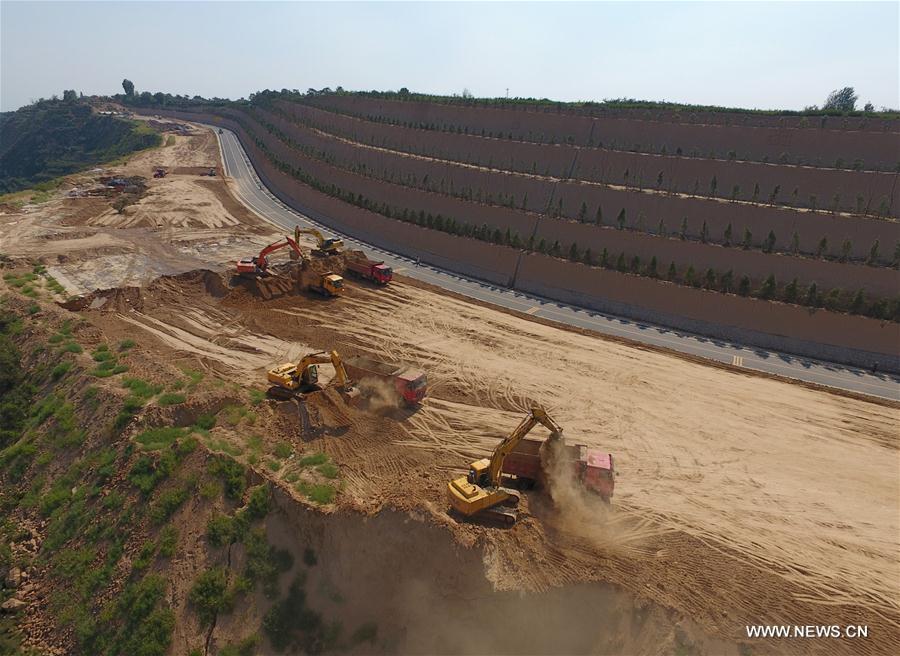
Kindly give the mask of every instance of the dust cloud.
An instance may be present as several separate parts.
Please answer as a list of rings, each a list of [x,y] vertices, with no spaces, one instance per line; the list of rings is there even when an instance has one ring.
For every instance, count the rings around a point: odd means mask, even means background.
[[[552,439],[545,442],[541,450],[542,465],[546,474],[546,487],[553,507],[549,518],[558,530],[584,540],[606,552],[634,556],[649,555],[654,552],[648,545],[650,539],[667,531],[658,525],[631,515],[619,514],[613,505],[605,503],[600,496],[586,489],[577,478],[572,462],[565,454],[565,441],[561,439]]]

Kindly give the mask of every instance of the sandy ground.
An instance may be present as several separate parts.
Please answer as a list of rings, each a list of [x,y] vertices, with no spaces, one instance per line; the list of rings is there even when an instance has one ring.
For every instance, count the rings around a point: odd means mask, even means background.
[[[189,276],[146,285],[138,297],[81,313],[111,335],[134,336],[168,362],[188,358],[234,384],[264,388],[265,368],[306,351],[336,348],[345,354],[367,353],[413,363],[428,372],[430,396],[417,412],[395,411],[387,416],[353,411],[341,417],[342,429],[316,438],[341,466],[346,483],[340,506],[369,513],[386,506],[426,512],[464,543],[486,545],[488,575],[500,589],[538,590],[581,580],[610,581],[686,615],[715,635],[741,641],[745,624],[867,624],[877,639],[853,645],[853,653],[900,652],[900,473],[898,469],[898,409],[701,364],[525,320],[399,281],[382,290],[351,282],[346,297],[328,302],[300,294],[264,302],[242,289],[213,293],[208,282]],[[176,174],[151,182],[147,196],[120,216],[101,201],[61,199],[0,217],[4,254],[42,258],[78,289],[144,284],[158,275],[203,268],[223,269],[233,260],[274,239],[276,233],[233,201],[224,180]],[[521,523],[509,531],[456,522],[446,514],[445,482],[485,454],[514,427],[531,400],[545,403],[572,442],[602,447],[615,455],[619,476],[612,510],[561,489],[553,495],[528,494]],[[213,135],[203,134],[134,158],[126,168],[149,176],[153,166],[215,165],[217,154]],[[792,653],[849,653],[843,641],[804,641],[775,649]],[[271,405],[272,431],[297,440],[297,421],[283,405]]]

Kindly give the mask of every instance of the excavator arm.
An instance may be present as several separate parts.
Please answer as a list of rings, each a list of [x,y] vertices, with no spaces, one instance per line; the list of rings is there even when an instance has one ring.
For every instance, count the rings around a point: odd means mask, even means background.
[[[344,247],[342,239],[335,237],[326,239],[319,230],[312,228],[301,228],[299,225],[295,227],[294,235],[295,240],[299,240],[300,234],[307,234],[311,235],[316,239],[319,250],[326,253],[332,253],[337,252]]]
[[[237,268],[239,273],[252,273],[265,272],[268,268],[268,255],[278,250],[289,246],[301,261],[305,258],[296,241],[287,235],[283,240],[265,246],[255,258],[246,258],[238,262]]]
[[[490,459],[489,476],[490,485],[497,487],[501,482],[501,472],[504,460],[539,422],[551,432],[550,439],[553,440],[561,438],[563,429],[553,420],[542,406],[534,404],[528,414],[520,423],[495,449]]]

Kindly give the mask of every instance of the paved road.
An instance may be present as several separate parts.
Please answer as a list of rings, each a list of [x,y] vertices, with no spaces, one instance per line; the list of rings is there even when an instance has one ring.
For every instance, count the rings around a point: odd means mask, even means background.
[[[218,135],[226,173],[236,181],[238,199],[267,220],[290,231],[295,225],[314,226],[326,233],[339,235],[349,247],[362,250],[392,266],[395,272],[495,305],[523,312],[530,315],[673,350],[742,368],[756,370],[893,400],[900,400],[900,377],[872,373],[864,370],[742,345],[630,320],[552,301],[468,278],[428,265],[417,265],[415,261],[343,235],[282,203],[261,183],[237,138],[231,131],[224,130]]]

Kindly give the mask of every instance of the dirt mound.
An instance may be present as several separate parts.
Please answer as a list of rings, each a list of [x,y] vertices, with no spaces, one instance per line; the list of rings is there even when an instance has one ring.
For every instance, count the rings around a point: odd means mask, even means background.
[[[124,287],[104,290],[97,290],[93,292],[59,304],[63,308],[72,311],[99,310],[105,312],[126,312],[143,309],[143,298],[141,288],[137,287]]]

